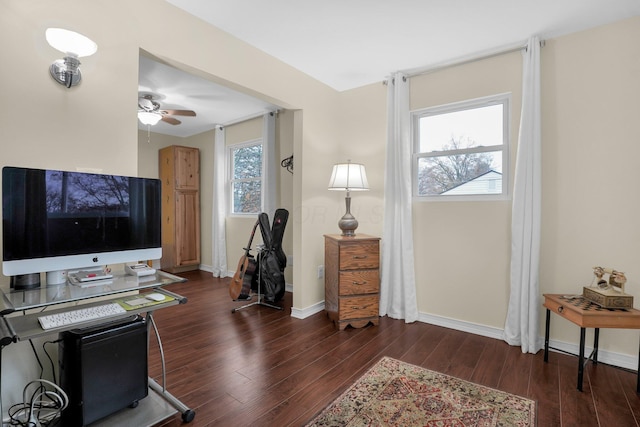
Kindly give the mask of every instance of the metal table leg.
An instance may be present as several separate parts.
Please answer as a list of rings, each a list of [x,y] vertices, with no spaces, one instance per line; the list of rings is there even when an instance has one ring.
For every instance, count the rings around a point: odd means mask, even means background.
[[[185,423],[189,423],[193,420],[195,416],[195,412],[185,405],[178,399],[170,393],[163,387],[158,384],[155,380],[150,377],[149,376],[148,381],[149,387],[155,391],[182,414],[182,419]]]
[[[550,311],[548,308],[546,311],[545,338],[544,351],[544,362],[548,362],[549,344],[550,319]]]
[[[594,364],[597,364],[598,360],[598,356],[599,336],[599,328],[595,328],[594,339],[594,346],[593,355],[592,359]]]
[[[580,342],[578,367],[578,371],[577,390],[582,391],[583,378],[584,370],[584,358],[585,336],[585,328],[580,328]]]

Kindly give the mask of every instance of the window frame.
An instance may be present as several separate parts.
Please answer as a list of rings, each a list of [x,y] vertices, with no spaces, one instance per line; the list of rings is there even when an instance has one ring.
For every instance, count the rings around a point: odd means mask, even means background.
[[[412,195],[414,201],[425,202],[470,201],[497,201],[510,199],[510,153],[511,93],[503,93],[494,95],[414,110],[410,112],[412,155],[411,165],[412,173]],[[471,153],[495,152],[502,151],[502,193],[498,194],[439,195],[418,195],[418,165],[420,160],[424,158],[465,153]],[[420,146],[420,118],[455,112],[486,107],[503,104],[503,141],[501,145],[481,146],[456,150],[424,152],[419,152]]]
[[[227,177],[229,196],[229,204],[228,215],[238,217],[257,217],[264,209],[264,191],[265,165],[264,152],[265,148],[263,138],[256,138],[256,139],[230,144],[227,145],[227,168],[228,172]],[[234,156],[235,150],[258,145],[261,146],[262,153],[261,156],[261,171],[260,178],[249,178],[238,180],[234,179]],[[261,191],[260,198],[260,210],[257,212],[234,212],[234,184],[238,182],[258,181],[256,180],[260,179],[260,187]]]

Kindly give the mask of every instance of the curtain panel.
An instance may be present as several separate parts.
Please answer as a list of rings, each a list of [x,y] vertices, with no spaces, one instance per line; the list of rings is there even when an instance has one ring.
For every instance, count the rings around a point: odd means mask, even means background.
[[[385,174],[383,234],[381,244],[381,272],[380,305],[379,314],[398,319],[404,319],[407,324],[418,320],[415,279],[412,219],[411,161],[412,153],[410,133],[409,94],[409,81],[403,73],[397,73],[388,80],[387,99],[387,140]]]
[[[538,338],[538,321],[541,301],[539,294],[539,261],[541,224],[541,127],[540,84],[540,42],[538,37],[531,37],[524,53],[521,120],[520,125],[514,184],[512,214],[512,229],[510,287],[511,292],[503,336],[504,340],[511,345],[520,345],[523,353],[535,353],[541,348]]]
[[[228,195],[226,179],[226,149],[225,130],[221,125],[215,128],[213,178],[213,187],[212,232],[212,271],[214,277],[227,277],[228,269],[226,251],[226,215],[228,211],[229,195]]]

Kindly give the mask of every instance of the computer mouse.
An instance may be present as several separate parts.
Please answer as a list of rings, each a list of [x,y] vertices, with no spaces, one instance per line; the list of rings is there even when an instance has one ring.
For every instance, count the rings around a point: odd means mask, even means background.
[[[166,298],[165,297],[163,294],[157,293],[152,293],[145,295],[145,298],[150,299],[154,301],[162,301]]]

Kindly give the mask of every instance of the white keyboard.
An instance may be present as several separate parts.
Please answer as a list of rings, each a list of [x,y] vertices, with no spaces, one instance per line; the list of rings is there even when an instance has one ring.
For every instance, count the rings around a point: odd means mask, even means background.
[[[97,319],[113,317],[128,312],[117,303],[114,302],[103,305],[77,309],[59,313],[37,317],[43,329],[47,330],[53,328],[71,325]]]

